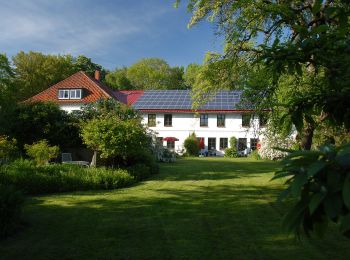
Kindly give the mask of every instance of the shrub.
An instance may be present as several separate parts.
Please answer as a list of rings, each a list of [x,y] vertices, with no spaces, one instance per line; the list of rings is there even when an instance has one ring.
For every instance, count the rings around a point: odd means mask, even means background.
[[[11,186],[5,186],[0,184],[0,238],[4,238],[11,234],[16,230],[20,223],[21,210],[23,203],[23,198],[21,193],[16,190]]]
[[[38,142],[31,145],[27,145],[27,144],[24,146],[28,156],[34,159],[34,160],[37,164],[38,165],[42,165],[47,164],[49,160],[54,158],[58,156],[59,152],[59,147],[57,146],[49,146],[48,142],[46,140],[42,140]]]
[[[15,138],[11,139],[7,136],[1,136],[0,134],[0,163],[1,165],[1,160],[6,161],[13,159],[16,157],[18,151],[17,148],[17,142]]]
[[[135,165],[128,167],[128,171],[137,181],[143,180],[149,177],[151,173],[150,170],[150,168],[144,164],[135,164]]]
[[[350,238],[350,165],[349,161],[350,155],[350,143],[337,147],[329,144],[320,147],[319,150],[307,151],[299,151],[293,152],[282,160],[283,168],[279,171],[275,173],[274,179],[287,177],[288,188],[283,192],[283,198],[288,195],[293,196],[296,200],[294,207],[287,213],[283,221],[284,226],[288,232],[294,232],[299,236],[303,230],[308,235],[313,231],[321,235],[325,232],[329,221],[340,223],[340,232]]]
[[[175,162],[176,158],[176,154],[174,152],[167,149],[164,149],[163,152],[162,158],[162,162]]]
[[[229,141],[230,145],[230,147],[236,149],[237,151],[237,138],[233,136],[232,136]]]
[[[199,146],[199,142],[196,137],[195,133],[192,133],[190,136],[185,139],[184,146],[186,150],[186,153],[191,156],[198,156],[198,154],[200,150]]]
[[[238,157],[237,144],[237,138],[233,136],[232,136],[229,141],[230,145],[230,148],[226,148],[225,151],[225,155],[223,156],[233,158]]]
[[[2,166],[2,173],[0,176],[0,184],[8,185],[12,185],[16,188],[24,193],[32,195],[61,192],[81,190],[114,189],[128,186],[134,183],[135,179],[125,170],[120,169],[92,168],[83,168],[77,165],[61,164],[56,164],[37,166],[31,161],[27,160],[17,160],[9,164]]]
[[[286,156],[289,154],[283,150],[277,149],[275,148],[290,149],[294,146],[295,142],[292,137],[282,137],[275,134],[269,133],[265,133],[265,137],[262,139],[260,148],[258,151],[259,154],[262,159],[276,160],[281,159]]]
[[[225,157],[234,158],[238,157],[238,153],[236,148],[226,148],[224,151],[225,154],[224,155]]]
[[[256,160],[260,160],[261,158],[258,152],[258,150],[254,150],[248,155],[248,159],[249,158]]]
[[[142,164],[148,167],[150,174],[155,174],[159,173],[159,166],[154,155],[149,151],[140,149],[140,151],[131,158],[129,156],[128,165],[131,166],[139,164]]]
[[[73,147],[81,144],[77,127],[72,124],[72,118],[65,111],[61,110],[57,104],[41,102],[27,102],[12,106],[15,106],[11,113],[7,115],[8,118],[6,124],[1,126],[3,133],[8,135],[8,136],[16,138],[18,144],[18,148],[23,151],[24,144],[31,144],[43,139],[48,140],[49,143],[53,145],[58,145],[61,147]]]

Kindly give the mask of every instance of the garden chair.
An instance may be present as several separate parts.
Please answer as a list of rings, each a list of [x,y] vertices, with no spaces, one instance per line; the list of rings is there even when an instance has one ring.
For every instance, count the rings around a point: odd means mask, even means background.
[[[73,161],[72,158],[72,154],[70,153],[62,153],[61,157],[62,159],[62,163],[65,164],[75,164],[87,167],[91,166],[90,165],[90,163],[86,161]]]

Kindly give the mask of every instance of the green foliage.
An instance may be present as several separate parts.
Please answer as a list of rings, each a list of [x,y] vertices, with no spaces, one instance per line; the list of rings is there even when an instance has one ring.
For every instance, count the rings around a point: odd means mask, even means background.
[[[237,138],[233,136],[232,136],[229,141],[230,147],[231,148],[226,148],[224,152],[224,156],[230,158],[234,158],[238,157],[237,144]]]
[[[190,88],[195,85],[197,78],[201,71],[202,65],[196,64],[197,63],[192,63],[188,65],[183,76],[184,82],[187,87]]]
[[[295,205],[286,215],[283,222],[284,226],[288,232],[294,232],[299,236],[303,230],[308,236],[312,231],[319,235],[323,235],[326,231],[329,221],[340,223],[340,232],[344,235],[350,238],[350,165],[349,161],[350,155],[350,143],[337,147],[329,144],[321,146],[319,150],[311,151],[301,151],[293,152],[288,156],[282,160],[283,166],[282,170],[275,173],[274,179],[287,177],[288,188],[284,192],[282,198],[289,195],[296,199]]]
[[[157,166],[155,162],[155,156],[152,155],[152,139],[146,129],[141,123],[140,113],[129,106],[127,106],[113,100],[101,100],[97,102],[83,107],[82,111],[75,113],[75,118],[80,118],[81,134],[84,143],[90,148],[95,151],[99,151],[101,158],[106,159],[105,163],[112,166],[130,166],[138,163],[142,163],[146,165],[150,168],[152,173],[157,171]]]
[[[202,80],[198,81],[194,89],[195,104],[203,102],[205,95],[211,95],[220,88],[244,88],[250,104],[259,109],[270,108],[277,113],[279,123],[275,121],[275,125],[284,131],[294,124],[299,132],[302,149],[310,149],[314,132],[321,122],[326,120],[337,126],[344,126],[350,129],[350,111],[347,103],[350,95],[349,83],[350,79],[350,72],[348,68],[350,57],[348,50],[350,34],[349,18],[350,12],[350,1],[336,1],[331,3],[319,1],[259,1],[188,0],[188,10],[193,14],[188,27],[207,19],[215,23],[218,32],[224,36],[226,43],[222,54],[212,54],[207,59],[207,63],[201,74]],[[293,84],[286,84],[285,79]]]
[[[69,147],[81,145],[78,128],[73,122],[74,122],[73,118],[64,111],[59,108],[56,104],[39,102],[37,103],[28,103],[20,104],[17,106],[13,104],[14,108],[11,113],[7,115],[7,124],[0,126],[0,132],[17,140],[19,149],[23,149],[24,144],[30,144],[46,138],[51,145],[58,145],[61,147]]]
[[[11,139],[9,137],[0,135],[0,163],[1,165],[1,160],[7,161],[15,158],[18,154],[17,142],[15,138]]]
[[[123,120],[136,119],[141,120],[139,112],[130,106],[123,104],[119,102],[114,99],[101,99],[93,103],[86,104],[78,111],[72,111],[72,115],[75,119],[79,119],[81,121],[86,121],[99,116],[105,115],[110,113],[119,118]]]
[[[186,153],[191,156],[198,156],[200,150],[199,146],[199,142],[195,134],[196,133],[192,133],[186,138],[184,142],[184,146],[186,150]]]
[[[237,149],[237,138],[233,136],[232,136],[229,141],[230,147],[233,148]]]
[[[248,159],[249,158],[256,160],[260,160],[261,158],[258,152],[258,150],[254,150],[248,155]]]
[[[232,148],[226,148],[224,151],[224,156],[230,158],[234,158],[238,157],[238,155],[237,148],[234,148],[230,147]]]
[[[6,120],[6,116],[12,108],[12,103],[13,103],[15,99],[14,88],[13,89],[14,83],[13,85],[14,79],[14,72],[6,55],[0,53],[0,133],[1,131],[2,126],[6,125],[7,121]]]
[[[21,193],[16,190],[11,186],[7,186],[0,184],[0,239],[6,237],[14,232],[18,227],[20,223],[21,211],[24,200]]]
[[[53,164],[41,166],[37,166],[33,162],[26,160],[19,160],[1,167],[0,169],[1,173],[0,178],[0,184],[15,186],[18,190],[22,191],[26,194],[33,195],[70,191],[85,190],[114,189],[129,186],[135,182],[134,178],[125,170],[119,169],[93,168],[83,168],[77,165],[61,164]]]
[[[32,144],[33,145],[27,145],[27,143],[24,147],[28,156],[32,158],[36,163],[38,165],[43,165],[48,163],[50,159],[56,158],[58,156],[59,152],[59,147],[57,146],[49,146],[47,140],[41,140],[37,142]]]
[[[146,58],[148,59],[143,59],[134,64],[127,69],[127,77],[131,84],[137,89],[180,89],[184,87],[182,79],[183,72],[183,68],[176,68],[178,67],[171,68],[164,60],[157,58]]]
[[[139,164],[140,165],[144,165],[147,167],[149,174],[158,174],[159,172],[159,166],[157,162],[156,163],[156,158],[155,154],[151,153],[148,149],[140,149],[138,152],[133,154],[133,156],[129,156],[127,159],[127,165],[131,166]]]
[[[23,100],[32,96],[73,74],[74,72],[72,56],[68,55],[60,56],[62,55],[45,55],[39,52],[35,52],[31,51],[27,53],[21,51],[13,57],[13,63],[15,67],[16,81],[16,100]]]
[[[107,114],[107,115],[94,118],[88,121],[82,125],[81,135],[85,144],[92,149],[101,152],[101,157],[104,158],[117,157],[125,159],[138,153],[144,147],[148,147],[148,140],[145,129],[138,119],[124,120],[121,119],[112,114]]]
[[[94,74],[96,70],[100,71],[100,80],[102,80],[103,81],[107,72],[102,66],[93,62],[92,61],[91,59],[83,55],[79,55],[78,57],[74,58],[71,66],[73,67],[74,72],[83,71],[85,72],[92,77],[94,77]]]
[[[24,100],[46,89],[50,86],[70,76],[74,73],[80,71],[84,71],[92,77],[94,74],[95,70],[100,70],[101,80],[103,80],[106,73],[105,69],[100,65],[93,63],[90,58],[80,55],[75,58],[70,55],[46,55],[39,52],[35,52],[31,51],[27,53],[21,51],[13,57],[13,61],[15,76],[16,74],[14,88],[17,90],[13,93],[16,100]]]
[[[130,166],[127,170],[135,179],[136,180],[140,181],[145,179],[149,177],[150,175],[150,170],[148,166],[144,164],[140,163]]]
[[[106,76],[105,81],[107,85],[114,89],[119,90],[128,90],[135,89],[135,88],[131,83],[127,76],[127,69],[128,68],[124,67],[120,69],[118,69],[118,68],[111,72],[109,72]]]

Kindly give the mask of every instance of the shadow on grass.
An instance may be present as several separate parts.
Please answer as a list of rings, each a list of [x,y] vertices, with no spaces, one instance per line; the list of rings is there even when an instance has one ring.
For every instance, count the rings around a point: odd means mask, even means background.
[[[349,242],[333,234],[323,240],[312,240],[299,243],[283,234],[280,228],[281,214],[285,209],[284,205],[275,203],[276,194],[281,190],[275,187],[251,185],[221,185],[208,187],[194,186],[184,189],[173,187],[159,187],[155,190],[141,190],[131,193],[109,193],[102,195],[64,195],[60,197],[33,198],[27,210],[32,224],[27,232],[5,242],[0,248],[2,259],[122,259],[259,259],[346,259],[350,254]]]

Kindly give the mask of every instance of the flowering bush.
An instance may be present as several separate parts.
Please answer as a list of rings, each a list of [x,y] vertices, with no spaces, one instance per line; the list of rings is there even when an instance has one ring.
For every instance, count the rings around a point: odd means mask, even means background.
[[[294,138],[290,137],[283,138],[277,135],[269,133],[265,133],[265,137],[261,139],[261,145],[259,150],[258,151],[259,156],[263,159],[276,160],[283,158],[288,155],[288,153],[280,150],[275,149],[273,148],[291,149],[295,143]]]

